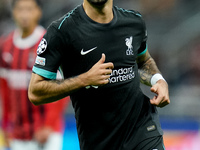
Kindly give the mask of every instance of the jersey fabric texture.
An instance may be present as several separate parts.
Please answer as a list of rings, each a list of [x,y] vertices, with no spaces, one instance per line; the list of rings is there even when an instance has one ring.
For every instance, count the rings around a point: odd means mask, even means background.
[[[1,87],[0,90],[0,94],[2,102],[2,110],[3,115],[2,120],[2,124],[3,130],[10,134],[11,138],[22,140],[29,140],[33,139],[34,133],[39,129],[43,127],[50,127],[56,132],[61,132],[63,128],[63,124],[62,115],[64,107],[65,101],[62,101],[52,104],[36,106],[31,103],[28,98],[28,85],[31,77],[32,69],[36,56],[36,51],[39,43],[46,31],[42,26],[37,26],[32,35],[22,40],[20,32],[16,30],[4,38],[2,38],[2,42],[0,46],[0,83]]]
[[[59,67],[62,70],[64,78],[68,78],[73,77],[88,71],[101,57],[103,52],[106,56],[106,62],[114,62],[114,67],[108,85],[98,86],[90,86],[81,89],[71,95],[72,102],[75,112],[80,148],[83,150],[131,150],[137,147],[138,144],[148,138],[162,135],[162,131],[160,127],[158,114],[156,108],[149,103],[149,98],[144,95],[140,89],[140,81],[138,73],[138,67],[136,61],[137,56],[145,53],[147,48],[146,44],[147,36],[145,24],[140,14],[134,11],[125,10],[117,7],[113,7],[114,17],[110,23],[106,24],[102,24],[95,22],[88,17],[85,12],[82,5],[76,8],[67,14],[62,18],[52,23],[49,27],[38,49],[38,55],[32,71],[48,79],[55,79],[56,71]]]

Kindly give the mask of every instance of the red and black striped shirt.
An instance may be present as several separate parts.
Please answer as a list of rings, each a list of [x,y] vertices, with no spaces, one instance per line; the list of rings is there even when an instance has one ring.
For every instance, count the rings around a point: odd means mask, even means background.
[[[0,47],[0,88],[1,94],[3,115],[2,120],[2,129],[10,133],[13,138],[18,139],[23,139],[27,140],[33,138],[35,131],[45,126],[51,127],[55,131],[61,132],[62,126],[62,117],[65,105],[67,101],[63,100],[54,103],[38,106],[34,106],[28,99],[28,91],[27,91],[32,71],[32,67],[34,63],[36,56],[36,51],[39,43],[45,33],[45,29],[38,25],[32,35],[27,38],[23,39],[20,36],[20,31],[16,30],[8,35],[3,41]]]

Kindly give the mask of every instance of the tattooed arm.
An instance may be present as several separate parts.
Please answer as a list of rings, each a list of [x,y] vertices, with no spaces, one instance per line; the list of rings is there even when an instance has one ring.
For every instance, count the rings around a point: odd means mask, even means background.
[[[151,86],[151,79],[153,75],[160,72],[154,60],[150,55],[148,51],[148,49],[143,55],[139,56],[138,56],[137,60],[139,72],[140,78],[141,83],[145,84],[149,86]],[[152,104],[158,107],[163,107],[169,104],[170,102],[168,89],[168,85],[167,82],[161,79],[157,81],[156,84],[151,87],[151,92],[155,93],[157,95],[150,99],[151,104]]]
[[[149,86],[151,86],[151,82],[150,81],[153,75],[157,73],[160,73],[159,69],[158,69],[156,64],[154,60],[150,55],[148,51],[145,51],[147,52],[137,58],[137,60],[139,71],[140,79],[141,83],[145,84]]]

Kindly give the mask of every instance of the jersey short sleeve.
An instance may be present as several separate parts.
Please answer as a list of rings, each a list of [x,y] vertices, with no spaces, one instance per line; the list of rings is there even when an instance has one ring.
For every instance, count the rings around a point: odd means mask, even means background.
[[[40,43],[37,50],[37,56],[35,61],[35,65],[33,67],[33,72],[48,79],[56,79],[57,71],[58,70],[61,63],[62,50],[63,48],[62,36],[59,30],[57,30],[57,28],[52,25],[47,29],[47,31]]]
[[[147,43],[147,32],[145,23],[143,19],[142,18],[143,26],[143,36],[144,34],[142,42],[138,51],[138,55],[136,56],[141,56],[142,55],[146,52],[148,48]]]

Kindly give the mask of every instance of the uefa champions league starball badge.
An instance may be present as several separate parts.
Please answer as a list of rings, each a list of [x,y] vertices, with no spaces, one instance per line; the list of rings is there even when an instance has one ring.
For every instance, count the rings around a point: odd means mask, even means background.
[[[47,43],[46,39],[43,38],[40,43],[37,50],[37,54],[39,55],[45,52],[45,51],[47,47]]]

